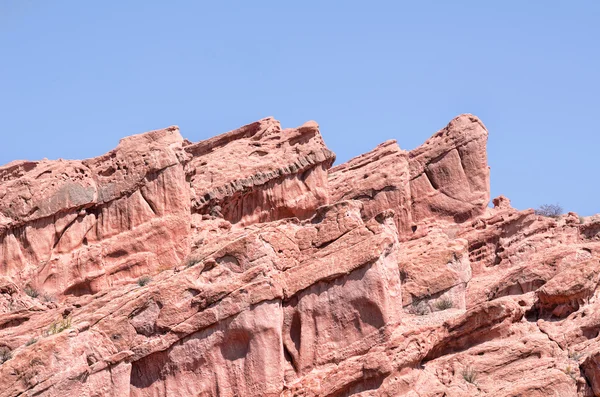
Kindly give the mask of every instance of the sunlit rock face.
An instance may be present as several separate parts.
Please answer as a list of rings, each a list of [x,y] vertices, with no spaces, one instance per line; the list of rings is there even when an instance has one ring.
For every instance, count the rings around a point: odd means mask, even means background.
[[[195,144],[184,139],[176,126],[124,138],[111,153],[83,161],[16,161],[0,168],[0,396],[169,397],[228,396],[451,396],[600,396],[600,305],[597,301],[600,278],[600,222],[596,217],[580,218],[574,213],[551,218],[513,209],[506,197],[495,198],[491,209],[486,148],[488,131],[476,116],[460,115],[414,151],[403,151],[395,141],[386,141],[371,151],[332,168],[336,156],[327,148],[315,121],[287,130],[271,117]]]

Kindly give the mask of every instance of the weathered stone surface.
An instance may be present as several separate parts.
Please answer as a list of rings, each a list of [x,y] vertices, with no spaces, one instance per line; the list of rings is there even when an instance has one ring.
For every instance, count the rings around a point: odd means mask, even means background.
[[[369,152],[333,168],[329,172],[329,183],[331,194],[331,198],[333,202],[346,199],[359,200],[363,203],[363,215],[366,220],[387,209],[394,210],[397,227],[401,235],[405,235],[411,232],[412,218],[408,162],[408,153],[400,149],[395,141],[387,141]]]
[[[0,396],[87,397],[309,396],[334,397],[350,396],[461,397],[467,396],[600,397],[600,222],[597,216],[580,218],[573,212],[552,219],[512,208],[506,196],[493,199],[494,208],[489,208],[489,171],[486,158],[487,130],[474,115],[460,115],[416,150],[402,151],[394,141],[385,142],[372,151],[329,170],[335,156],[325,146],[314,121],[294,129],[284,129],[271,117],[196,144],[182,139],[176,126],[123,139],[117,148],[103,156],[83,161],[18,161],[0,168]]]
[[[409,153],[410,184],[413,216],[415,221],[432,217],[439,219],[451,218],[457,222],[462,222],[476,215],[483,213],[489,202],[489,172],[486,147],[488,132],[482,122],[474,115],[462,115],[452,120],[445,128],[436,133],[422,145]]]
[[[325,147],[316,122],[309,122],[296,129],[281,129],[280,123],[270,117],[213,138],[188,146],[184,149],[193,156],[186,169],[192,192],[192,212],[204,214],[215,214],[233,223],[251,224],[290,217],[309,218],[316,208],[329,202],[329,194],[326,181],[328,169],[335,159],[334,154]]]
[[[403,303],[408,310],[418,310],[435,311],[440,299],[446,299],[450,301],[453,307],[465,309],[465,289],[472,276],[467,249],[467,239],[451,239],[441,231],[435,230],[422,238],[413,240],[405,243],[399,257],[399,268],[403,282]]]
[[[71,328],[53,336],[43,337],[31,347],[22,346],[31,336],[39,336],[53,319],[64,317],[59,308],[40,313],[24,309],[20,324],[0,330],[0,337],[14,353],[14,358],[0,367],[2,388],[18,382],[30,370],[26,365],[42,348],[62,350],[64,345],[77,346],[79,361],[70,363],[68,372],[53,371],[51,357],[45,357],[35,373],[36,379],[45,379],[45,387],[36,383],[32,390],[44,389],[44,395],[55,396],[67,388],[74,388],[82,396],[95,395],[93,390],[73,385],[73,379],[94,378],[96,387],[115,393],[111,386],[111,376],[101,374],[116,367],[121,368],[118,382],[129,386],[128,395],[136,396],[199,395],[280,395],[286,379],[293,379],[312,367],[354,356],[367,351],[373,343],[385,341],[391,331],[386,327],[400,320],[401,295],[396,256],[397,244],[396,229],[390,214],[363,224],[358,212],[359,203],[341,203],[321,210],[321,217],[304,223],[286,221],[246,231],[243,237],[225,244],[222,248],[179,271],[164,271],[146,287],[128,286],[113,290],[109,293],[72,299],[69,315],[72,320]],[[309,244],[293,238],[314,227],[338,231],[334,242],[315,253],[314,243],[319,241],[317,233]],[[344,216],[358,217],[354,225],[345,229],[320,219],[338,219],[347,226]],[[75,351],[64,348],[64,361]],[[29,387],[22,385],[13,389],[17,394]],[[340,317],[339,307],[344,307],[345,315]],[[356,214],[346,212],[353,208]],[[292,352],[297,341],[298,349]]]
[[[489,170],[486,151],[487,131],[479,119],[471,115],[461,115],[450,122],[446,127],[435,134],[421,146],[409,152],[401,150],[395,141],[387,141],[369,152],[331,169],[329,173],[329,180],[332,201],[347,199],[361,200],[364,205],[363,216],[367,219],[386,209],[393,209],[396,214],[396,223],[402,240],[409,238],[415,233],[423,222],[431,219],[463,222],[484,212],[489,202]]]
[[[0,226],[0,273],[21,285],[29,284],[49,294],[81,295],[96,292],[147,273],[153,273],[170,267],[181,260],[188,252],[188,233],[190,221],[190,200],[183,167],[185,156],[182,146],[183,141],[176,126],[122,139],[117,148],[101,157],[82,161],[63,161],[19,162],[0,168],[0,211],[3,215]]]

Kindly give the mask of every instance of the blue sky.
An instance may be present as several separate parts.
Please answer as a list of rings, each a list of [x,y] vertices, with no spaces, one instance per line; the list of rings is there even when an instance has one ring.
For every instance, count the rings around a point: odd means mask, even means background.
[[[0,1],[0,112],[3,124],[0,134],[0,164],[19,159],[95,157],[113,148],[123,136],[177,124],[189,140],[198,141],[267,116],[275,116],[287,128],[313,119],[319,123],[327,145],[338,155],[338,163],[369,150],[386,139],[397,139],[402,148],[414,149],[460,112],[479,115],[490,131],[488,144],[492,195],[506,194],[517,208],[536,207],[544,203],[555,203],[586,216],[600,211],[599,155],[600,77],[600,2],[596,1],[316,1],[105,1],[101,2],[8,0]]]

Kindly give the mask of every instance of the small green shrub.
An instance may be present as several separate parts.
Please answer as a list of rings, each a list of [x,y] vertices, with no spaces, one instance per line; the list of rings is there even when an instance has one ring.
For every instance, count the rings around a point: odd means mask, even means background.
[[[141,287],[145,286],[148,284],[152,281],[151,277],[147,276],[142,276],[137,280],[137,284]]]
[[[446,310],[454,307],[454,305],[451,299],[447,297],[442,297],[436,301],[434,305],[437,310],[440,311]]]
[[[465,381],[472,384],[476,384],[477,377],[477,373],[476,372],[471,366],[466,366],[462,371],[462,376]]]
[[[65,318],[61,318],[56,321],[52,323],[47,331],[47,335],[54,335],[59,333],[71,327],[71,317],[67,317]]]
[[[26,346],[30,346],[36,343],[39,340],[36,338],[32,338],[26,342],[25,345]]]
[[[4,347],[0,349],[0,365],[4,363],[12,358],[12,353],[8,348]]]
[[[580,224],[584,224],[585,222],[585,218],[583,216],[579,216],[579,220]]]
[[[39,295],[39,292],[34,288],[28,285],[24,289],[25,294],[32,298],[36,299]]]
[[[570,352],[569,353],[569,358],[574,361],[579,361],[579,360],[583,355],[583,354],[579,352],[572,351]]]

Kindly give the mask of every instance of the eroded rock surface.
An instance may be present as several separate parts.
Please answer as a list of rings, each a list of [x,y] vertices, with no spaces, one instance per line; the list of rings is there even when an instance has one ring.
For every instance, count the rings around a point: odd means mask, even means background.
[[[335,156],[326,147],[315,122],[287,130],[270,117],[196,144],[183,139],[176,127],[128,137],[106,155],[84,161],[17,161],[0,168],[0,396],[7,396],[314,396],[333,397],[352,396],[459,397],[470,396],[600,396],[600,222],[597,217],[579,218],[574,212],[553,219],[514,209],[504,196],[489,202],[489,171],[486,152],[487,130],[474,115],[460,115],[416,150],[404,151],[393,141],[384,142],[372,151],[331,169]]]

